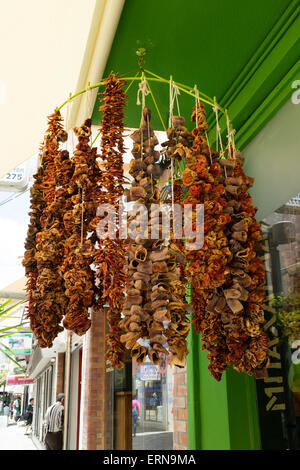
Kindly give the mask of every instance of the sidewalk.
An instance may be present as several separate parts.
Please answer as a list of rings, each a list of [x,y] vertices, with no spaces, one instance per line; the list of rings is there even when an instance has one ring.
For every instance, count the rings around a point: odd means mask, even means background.
[[[30,435],[24,435],[25,431],[25,426],[19,426],[16,424],[11,424],[7,427],[5,427],[5,417],[0,416],[0,450],[37,450],[37,449],[32,441]]]

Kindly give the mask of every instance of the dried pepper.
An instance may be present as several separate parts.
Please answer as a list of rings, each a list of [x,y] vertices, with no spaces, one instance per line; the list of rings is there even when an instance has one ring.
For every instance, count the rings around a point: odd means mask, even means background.
[[[233,367],[239,372],[262,375],[268,364],[268,356],[267,352],[269,339],[264,330],[265,322],[264,315],[265,285],[265,274],[263,262],[259,257],[261,234],[260,225],[255,219],[256,209],[247,190],[253,185],[254,180],[246,176],[242,168],[244,160],[240,153],[236,152],[233,158],[221,159],[220,163],[224,169],[222,173],[226,191],[226,197],[231,219],[227,234],[229,241],[232,258],[229,263],[230,273],[222,292],[222,297],[225,305],[222,314],[222,320],[226,334],[226,344],[228,349],[227,364],[233,363]]]
[[[30,213],[29,211],[30,221],[25,242],[25,251],[22,263],[25,268],[25,272],[27,279],[26,288],[28,295],[28,301],[26,314],[30,321],[30,325],[33,330],[37,325],[37,319],[38,315],[36,309],[35,294],[37,275],[38,277],[37,263],[35,258],[36,248],[36,235],[41,229],[40,219],[45,203],[43,197],[43,192],[41,187],[43,180],[43,173],[44,171],[41,165],[34,176],[34,182],[30,190]]]
[[[78,143],[71,159],[68,163],[70,171],[67,189],[69,195],[64,213],[63,221],[66,238],[64,246],[64,261],[61,267],[61,273],[64,279],[65,293],[69,300],[63,322],[65,328],[73,331],[79,335],[83,335],[90,327],[89,309],[95,301],[95,286],[94,272],[91,267],[95,250],[93,240],[88,237],[91,223],[95,215],[97,201],[93,201],[93,197],[98,186],[98,181],[100,177],[100,170],[96,160],[97,159],[96,148],[92,149],[89,144],[91,133],[91,120],[87,119],[82,126],[73,129],[78,139]],[[68,164],[63,161],[64,166]]]
[[[203,349],[208,350],[209,369],[212,376],[218,381],[231,363],[236,370],[251,374],[257,369],[262,369],[267,363],[267,336],[263,330],[264,272],[262,264],[257,255],[257,242],[260,238],[260,228],[254,217],[256,210],[247,191],[254,181],[244,175],[240,159],[222,159],[208,147],[203,134],[207,129],[203,104],[194,109],[192,118],[198,125],[192,132],[194,140],[190,155],[186,159],[186,168],[183,173],[183,182],[188,188],[188,196],[183,203],[204,203],[204,245],[199,251],[187,252],[187,262],[186,273],[192,284],[193,323],[197,332],[202,333]]]
[[[118,215],[120,200],[123,193],[123,155],[124,151],[123,136],[124,124],[123,124],[126,96],[122,87],[125,82],[119,79],[117,75],[111,73],[106,81],[105,91],[102,98],[103,104],[99,107],[103,114],[100,127],[101,133],[101,155],[102,163],[101,184],[103,189],[99,203],[104,204],[110,204],[115,210],[116,217]],[[124,301],[125,279],[124,267],[125,263],[125,253],[124,242],[118,235],[118,220],[113,224],[111,237],[98,241],[99,246],[95,253],[94,262],[97,268],[102,290],[102,295],[97,302],[100,309],[107,304],[109,308],[107,315],[110,331],[107,336],[108,349],[105,355],[113,367],[122,368],[125,349],[120,340],[121,330],[119,326],[122,307]]]
[[[59,152],[59,143],[67,140],[67,135],[62,126],[60,113],[56,110],[49,118],[48,128],[41,153],[41,165],[43,174],[43,178],[38,188],[43,192],[43,206],[40,215],[40,231],[36,233],[35,239],[36,281],[34,287],[31,283],[29,295],[34,301],[34,312],[30,315],[31,327],[38,340],[40,347],[50,347],[58,333],[64,329],[60,325],[66,305],[66,298],[64,294],[63,281],[58,272],[58,268],[62,260],[63,252],[63,242],[61,200],[56,194],[55,159]]]
[[[192,286],[192,296],[193,322],[196,332],[202,332],[202,338],[205,348],[218,357],[222,357],[225,344],[220,316],[211,314],[207,309],[207,305],[210,298],[224,283],[229,273],[227,262],[231,255],[224,231],[230,219],[229,215],[224,213],[224,207],[228,206],[225,197],[225,186],[220,182],[221,167],[217,161],[218,155],[209,148],[203,135],[207,129],[204,106],[201,104],[193,109],[192,121],[196,121],[196,127],[192,130],[193,144],[186,156],[186,167],[182,175],[183,184],[187,187],[188,191],[184,204],[191,204],[193,208],[191,218],[188,222],[193,231],[201,229],[196,227],[195,211],[198,204],[204,204],[204,233],[203,248],[194,250],[186,250],[186,275]],[[223,367],[222,359],[219,367]]]

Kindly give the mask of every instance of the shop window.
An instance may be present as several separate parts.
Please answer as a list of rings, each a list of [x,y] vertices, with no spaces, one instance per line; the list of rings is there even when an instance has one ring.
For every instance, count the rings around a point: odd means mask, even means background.
[[[105,413],[105,448],[119,450],[141,449],[160,450],[173,450],[173,419],[174,415],[173,400],[173,369],[169,363],[169,359],[162,354],[160,365],[154,365],[147,359],[145,363],[140,365],[128,355],[122,370],[111,369],[107,364],[105,384],[105,402],[106,406]],[[137,417],[135,413],[135,405],[137,409]]]
[[[43,441],[46,431],[44,424],[44,418],[48,407],[53,403],[52,390],[53,371],[53,367],[51,366],[42,374],[37,378],[36,385],[36,391],[34,413],[34,433],[38,438],[39,440]]]
[[[158,449],[168,450],[173,449],[173,372],[168,363],[168,359],[161,353],[161,361],[159,365],[152,364],[148,358],[143,365],[137,364],[135,360],[133,361],[132,380],[132,407],[133,413],[132,418],[133,432],[132,445],[132,449],[150,449],[154,450]],[[138,416],[136,416],[134,405],[137,405]]]
[[[34,422],[33,429],[34,433],[38,438],[40,434],[40,428],[41,418],[40,420],[41,414],[41,384],[42,380],[43,379],[39,378],[36,381],[36,390],[34,407],[33,424]]]
[[[265,315],[267,320],[267,329],[270,339],[270,366],[268,370],[268,377],[262,380],[257,380],[257,390],[262,449],[300,449],[300,443],[300,193],[262,221],[263,241],[263,255],[265,260],[267,275],[267,294]]]

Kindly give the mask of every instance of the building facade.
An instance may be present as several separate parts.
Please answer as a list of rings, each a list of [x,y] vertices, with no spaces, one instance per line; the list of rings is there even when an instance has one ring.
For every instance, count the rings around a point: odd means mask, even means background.
[[[236,130],[236,146],[244,153],[246,173],[256,178],[252,193],[254,204],[258,207],[257,218],[264,226],[264,257],[268,274],[266,310],[267,328],[271,338],[270,345],[271,360],[268,378],[258,379],[229,369],[218,384],[208,373],[206,354],[201,348],[201,339],[192,330],[189,336],[189,352],[186,370],[176,370],[164,361],[158,367],[147,363],[139,367],[129,359],[122,371],[111,370],[105,359],[105,319],[102,312],[91,311],[92,327],[82,339],[68,333],[47,353],[34,349],[28,371],[35,380],[36,405],[34,423],[34,435],[42,442],[44,434],[43,417],[47,407],[64,386],[66,398],[64,448],[93,450],[110,449],[276,449],[297,448],[298,411],[297,350],[277,323],[282,307],[274,304],[274,297],[292,297],[294,304],[298,295],[298,206],[288,202],[300,192],[299,126],[300,106],[296,93],[300,74],[299,58],[300,42],[300,7],[298,1],[246,2],[212,2],[204,8],[204,3],[193,0],[189,9],[182,9],[182,2],[175,0],[172,10],[182,12],[170,21],[170,6],[156,0],[148,1],[141,12],[140,0],[133,0],[125,3],[110,52],[106,58],[106,67],[102,75],[107,76],[111,70],[122,73],[136,68],[136,47],[147,48],[146,59],[155,72],[175,79],[193,87],[196,82],[202,90],[217,99],[228,111]],[[137,87],[132,87],[128,92],[127,127],[138,128],[141,111],[136,105]],[[152,84],[158,104],[166,116],[168,109],[168,91]],[[131,401],[133,396],[140,402],[140,411],[136,435],[132,435]],[[295,235],[284,237],[277,226],[271,230],[277,222],[292,222]],[[193,103],[180,96],[180,105],[184,115],[189,116]],[[208,121],[211,125],[209,136],[211,144],[215,143],[216,129],[208,113]],[[98,101],[92,115],[93,125],[98,125],[100,118]],[[153,128],[163,131],[159,118],[153,110]],[[226,139],[226,124],[224,116],[220,121],[222,136]],[[270,233],[279,237],[273,247]],[[171,41],[161,41],[162,30]],[[154,111],[156,105],[147,98]],[[215,18],[223,18],[222,24]]]

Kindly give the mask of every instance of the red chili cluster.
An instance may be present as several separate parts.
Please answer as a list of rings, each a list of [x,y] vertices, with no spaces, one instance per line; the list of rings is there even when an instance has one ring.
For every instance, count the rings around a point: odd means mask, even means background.
[[[224,306],[221,315],[223,327],[226,332],[226,350],[227,364],[233,363],[233,367],[239,372],[253,373],[253,371],[258,375],[263,375],[268,364],[268,357],[267,352],[269,339],[264,330],[265,271],[263,262],[259,257],[261,234],[260,225],[254,218],[256,209],[247,190],[253,185],[253,179],[246,176],[242,168],[244,160],[238,151],[233,159],[229,158],[220,160],[223,170],[223,179],[226,190],[226,198],[228,202],[227,210],[231,217],[231,222],[226,230],[232,256],[229,264],[230,272],[222,291],[218,298],[212,298],[210,304],[211,309],[215,309],[214,302],[223,302]]]
[[[112,221],[107,239],[99,240],[99,247],[96,251],[94,258],[102,288],[102,296],[98,300],[98,307],[103,309],[106,303],[109,307],[107,315],[110,331],[107,337],[108,348],[106,356],[113,367],[122,368],[123,364],[125,348],[120,341],[121,330],[119,326],[124,299],[125,277],[124,267],[125,263],[125,254],[124,241],[118,237],[119,230],[118,219],[120,199],[123,193],[123,155],[124,151],[123,140],[123,134],[124,126],[123,122],[126,97],[123,87],[125,82],[119,79],[117,74],[111,73],[107,79],[105,91],[102,95],[103,105],[99,108],[103,113],[100,129],[101,133],[101,152],[102,166],[101,183],[103,190],[100,196],[99,204],[110,204],[115,210],[116,219]]]
[[[219,345],[223,340],[221,319],[207,311],[207,303],[210,296],[217,292],[218,288],[223,285],[229,273],[227,263],[231,254],[228,247],[228,242],[224,231],[231,218],[223,212],[227,204],[224,185],[220,181],[221,168],[217,160],[217,155],[209,149],[202,134],[207,128],[204,109],[203,105],[199,105],[194,111],[192,119],[197,120],[198,126],[192,132],[193,144],[186,158],[186,167],[182,176],[184,185],[189,189],[184,204],[191,204],[194,210],[197,204],[203,204],[204,208],[203,247],[195,250],[186,250],[186,257],[187,261],[186,274],[191,283],[192,291],[193,322],[196,332],[202,332],[202,339],[206,347],[215,350],[215,345]],[[201,227],[196,227],[195,211],[193,210],[191,217],[187,222],[193,231],[201,230]]]
[[[186,168],[183,173],[183,182],[188,189],[188,195],[183,204],[204,204],[204,242],[201,250],[187,251],[186,257],[188,262],[186,272],[192,286],[193,323],[197,332],[202,334],[203,348],[208,350],[209,368],[211,375],[220,380],[223,373],[231,363],[236,370],[252,374],[254,370],[263,368],[268,360],[266,355],[268,339],[263,330],[264,322],[263,308],[264,294],[264,274],[263,265],[257,255],[258,247],[256,242],[260,239],[260,225],[254,220],[255,210],[247,190],[254,181],[243,174],[240,159],[219,159],[217,154],[209,149],[202,135],[207,129],[203,104],[195,109],[191,120],[198,121],[198,126],[193,131],[193,144],[186,158]],[[189,222],[195,231],[195,221],[193,217]]]

